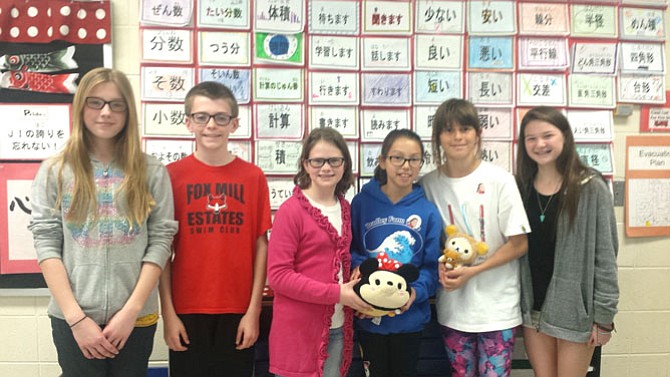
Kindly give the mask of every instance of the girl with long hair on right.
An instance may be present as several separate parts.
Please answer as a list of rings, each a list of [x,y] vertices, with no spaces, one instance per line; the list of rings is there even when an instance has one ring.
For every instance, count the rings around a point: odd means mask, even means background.
[[[521,258],[522,308],[525,348],[536,377],[570,377],[586,375],[595,347],[607,344],[613,331],[619,293],[616,261],[618,244],[612,196],[600,174],[582,163],[576,151],[572,130],[566,117],[556,109],[549,107],[536,107],[527,112],[521,121],[517,160],[516,178],[531,225],[528,254]]]

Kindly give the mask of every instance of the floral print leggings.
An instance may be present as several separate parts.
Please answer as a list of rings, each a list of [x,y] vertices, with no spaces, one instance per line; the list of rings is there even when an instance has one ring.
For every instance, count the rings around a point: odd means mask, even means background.
[[[468,333],[441,326],[444,344],[451,364],[453,377],[510,377],[512,366],[512,354],[515,340],[516,328],[497,331],[478,333]]]

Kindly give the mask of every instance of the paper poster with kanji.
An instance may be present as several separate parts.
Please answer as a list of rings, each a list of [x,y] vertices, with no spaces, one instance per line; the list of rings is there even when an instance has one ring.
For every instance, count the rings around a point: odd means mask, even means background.
[[[27,228],[31,218],[31,197],[30,197],[32,181],[39,167],[39,163],[2,163],[0,167],[0,215],[2,219],[0,227],[0,274],[25,273],[36,273],[40,271],[36,258],[36,254],[33,244],[32,234]]]

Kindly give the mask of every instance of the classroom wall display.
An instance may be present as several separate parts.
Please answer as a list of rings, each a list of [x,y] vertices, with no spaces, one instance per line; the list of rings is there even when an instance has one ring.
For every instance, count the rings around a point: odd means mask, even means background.
[[[438,105],[449,98],[467,98],[477,106],[483,131],[483,159],[513,170],[517,127],[525,111],[540,104],[558,107],[569,117],[583,161],[611,176],[615,171],[612,154],[614,108],[621,102],[655,105],[666,103],[665,81],[666,1],[640,1],[627,0],[563,2],[552,1],[392,0],[255,0],[251,3],[226,0],[187,1],[141,0],[141,33],[143,37],[141,75],[144,136],[160,146],[164,163],[165,148],[181,148],[170,156],[179,156],[190,143],[163,144],[159,140],[193,140],[184,128],[181,102],[190,85],[212,79],[228,85],[248,112],[241,116],[246,127],[232,135],[234,145],[249,160],[265,169],[275,193],[273,209],[290,193],[290,179],[296,171],[300,140],[315,127],[332,127],[342,132],[354,155],[359,186],[372,176],[382,139],[392,129],[406,128],[416,131],[425,143],[429,161],[422,169],[423,174],[433,168],[430,144],[433,116]]]

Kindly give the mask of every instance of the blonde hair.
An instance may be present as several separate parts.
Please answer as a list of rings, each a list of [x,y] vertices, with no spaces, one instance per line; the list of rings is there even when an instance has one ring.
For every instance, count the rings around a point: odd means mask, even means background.
[[[83,116],[86,98],[97,85],[110,82],[116,85],[127,105],[126,124],[116,137],[115,144],[115,160],[125,174],[118,191],[125,193],[127,218],[131,226],[142,224],[148,216],[155,202],[148,188],[145,156],[141,151],[137,111],[131,84],[125,74],[119,71],[107,68],[95,68],[87,73],[81,80],[73,100],[73,117],[72,132],[63,150],[56,158],[54,164],[58,166],[58,185],[56,207],[61,207],[63,198],[63,172],[66,165],[71,169],[74,179],[71,204],[65,218],[76,223],[83,223],[90,213],[97,219],[97,206],[96,189],[93,176],[93,170],[89,155],[91,151],[90,135],[84,123]]]

